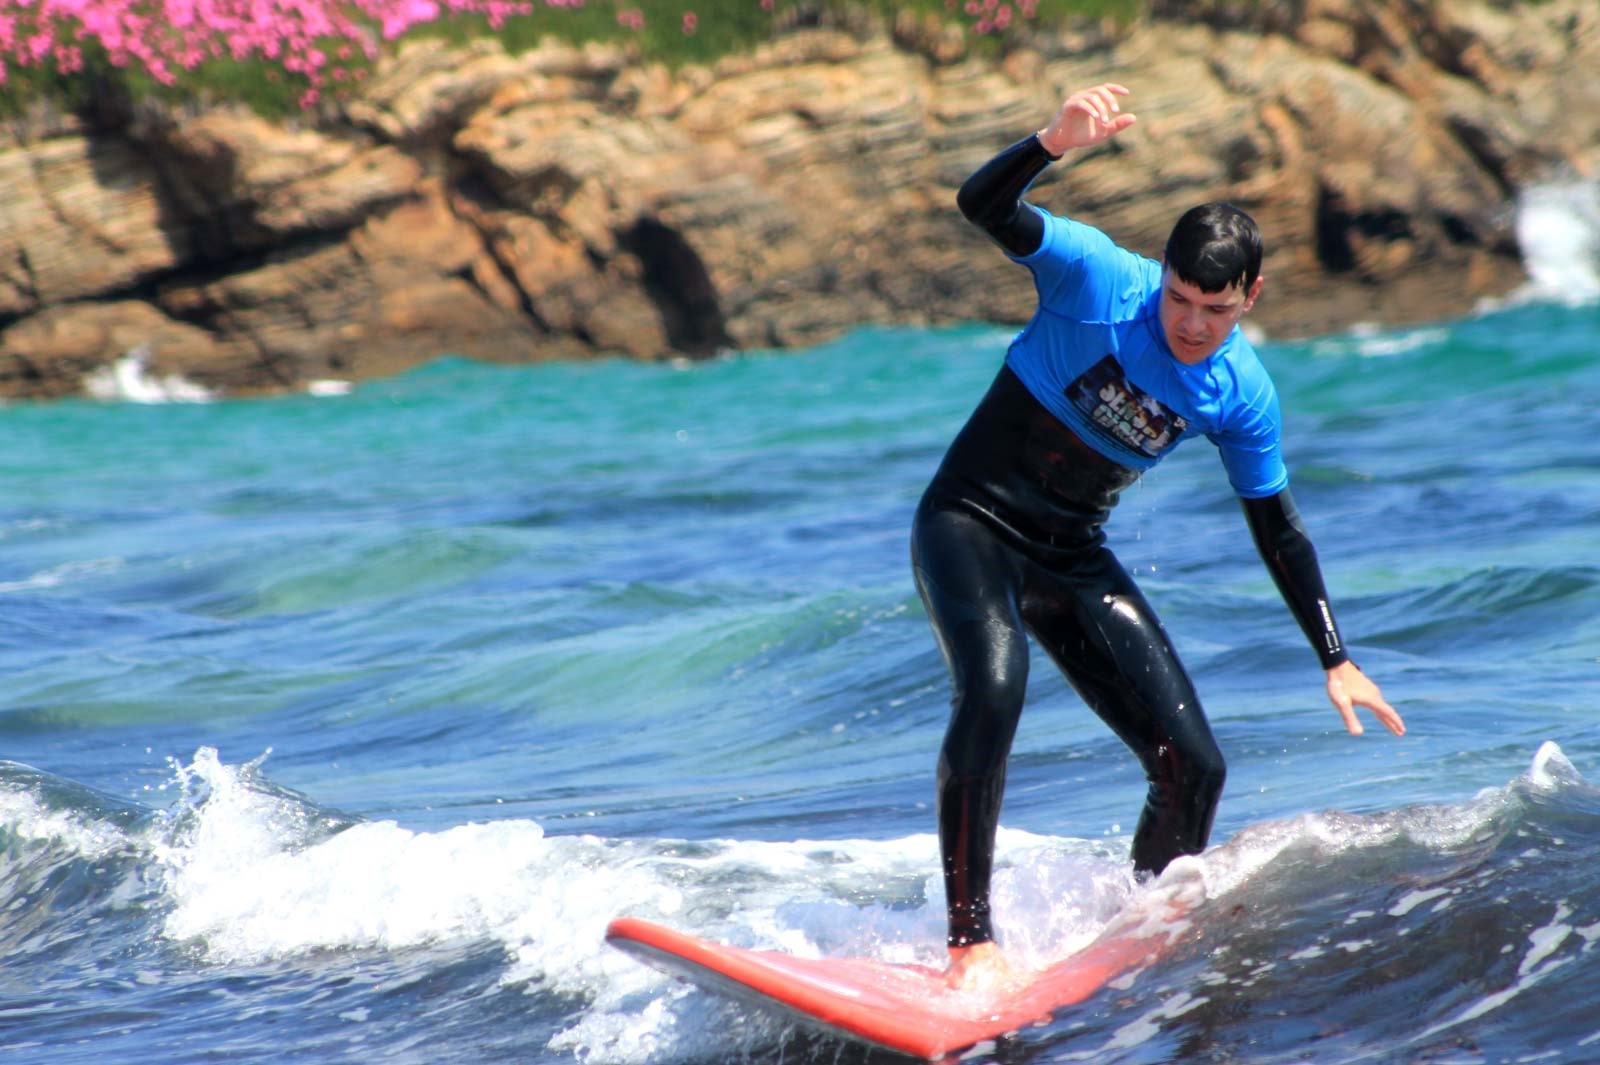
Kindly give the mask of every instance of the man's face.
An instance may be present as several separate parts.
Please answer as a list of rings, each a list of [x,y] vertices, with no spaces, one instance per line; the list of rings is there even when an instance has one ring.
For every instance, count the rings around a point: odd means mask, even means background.
[[[1215,293],[1205,293],[1199,286],[1183,280],[1171,268],[1163,268],[1159,316],[1167,343],[1178,360],[1186,364],[1196,364],[1210,357],[1254,304],[1260,292],[1264,279],[1258,276],[1247,293],[1239,283]]]

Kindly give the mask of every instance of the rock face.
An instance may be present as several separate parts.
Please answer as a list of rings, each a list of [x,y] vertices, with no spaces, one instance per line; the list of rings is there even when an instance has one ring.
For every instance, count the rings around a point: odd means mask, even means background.
[[[1588,0],[1509,5],[1482,0],[1311,0],[1289,5],[1169,3],[1136,26],[1035,41],[1000,58],[971,58],[950,34],[906,18],[889,31],[796,30],[755,53],[677,72],[634,63],[618,48],[547,46],[513,58],[489,40],[464,48],[419,41],[385,63],[361,99],[311,128],[291,128],[234,111],[131,120],[95,130],[70,120],[46,134],[0,142],[0,396],[77,394],[86,375],[145,344],[152,369],[239,394],[297,388],[314,379],[384,375],[447,352],[506,362],[615,353],[646,359],[812,343],[864,322],[1019,321],[1033,306],[1027,278],[953,210],[955,187],[995,150],[1043,125],[1067,90],[1110,77],[1130,85],[1140,123],[1113,143],[1050,169],[1030,196],[1042,205],[1100,225],[1125,245],[1156,256],[1175,215],[1194,202],[1226,197],[1255,214],[1268,237],[1268,291],[1254,316],[1272,332],[1310,332],[1363,320],[1406,321],[1457,313],[1521,280],[1509,209],[1518,189],[1559,174],[1600,175],[1600,8]]]

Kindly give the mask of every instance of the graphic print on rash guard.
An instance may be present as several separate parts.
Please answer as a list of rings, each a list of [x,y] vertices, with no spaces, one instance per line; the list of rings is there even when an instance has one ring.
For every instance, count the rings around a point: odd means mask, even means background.
[[[1179,361],[1167,345],[1160,320],[1162,264],[1117,247],[1101,230],[1029,206],[1044,223],[1044,238],[1035,253],[1015,258],[1033,273],[1040,307],[1008,348],[1006,363],[1036,400],[1094,450],[1115,463],[1140,471],[1151,469],[1183,439],[1204,435],[1216,446],[1235,492],[1243,498],[1263,498],[1285,489],[1288,479],[1280,448],[1280,415],[1272,382],[1250,342],[1236,326],[1209,357],[1192,365]]]
[[[1090,424],[1124,447],[1152,459],[1159,458],[1163,452],[1177,443],[1187,427],[1187,420],[1129,382],[1114,355],[1108,354],[1068,385],[1064,391],[1067,398],[1084,416]]]

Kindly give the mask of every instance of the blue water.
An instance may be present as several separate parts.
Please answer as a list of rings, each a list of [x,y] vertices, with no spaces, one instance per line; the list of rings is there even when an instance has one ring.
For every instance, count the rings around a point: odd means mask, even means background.
[[[930,799],[947,682],[907,572],[908,516],[946,444],[994,373],[1008,331],[978,326],[937,331],[869,329],[807,352],[745,354],[687,367],[610,361],[506,369],[449,360],[341,395],[158,405],[78,401],[0,409],[0,1040],[9,1062],[887,1062],[673,982],[602,944],[605,922],[626,912],[739,943],[939,964],[943,922]],[[1293,480],[1356,658],[1408,719],[1408,736],[1344,734],[1311,656],[1254,552],[1211,446],[1191,442],[1123,498],[1112,542],[1161,612],[1200,687],[1231,772],[1211,852],[1179,871],[1205,892],[1179,945],[1139,975],[971,1060],[1135,1062],[1600,1062],[1600,690],[1600,303],[1519,303],[1452,322],[1261,344],[1284,403]],[[1143,788],[1134,760],[1040,660],[1010,773],[997,892],[1000,936],[1023,965],[1048,963],[1142,900],[1124,863]]]

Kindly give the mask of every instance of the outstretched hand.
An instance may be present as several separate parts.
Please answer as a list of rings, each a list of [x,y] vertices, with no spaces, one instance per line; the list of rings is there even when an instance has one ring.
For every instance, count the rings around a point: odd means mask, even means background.
[[[1129,90],[1121,85],[1108,82],[1075,92],[1068,96],[1054,120],[1038,134],[1041,143],[1052,156],[1059,157],[1069,149],[1087,147],[1098,144],[1123,131],[1135,123],[1137,117],[1130,113],[1121,113],[1117,97],[1129,95]]]
[[[1363,674],[1352,662],[1347,661],[1327,671],[1327,689],[1330,700],[1339,712],[1348,731],[1354,735],[1361,735],[1364,729],[1353,708],[1358,705],[1367,707],[1390,732],[1397,736],[1404,735],[1405,726],[1400,715],[1383,697],[1377,684]]]

